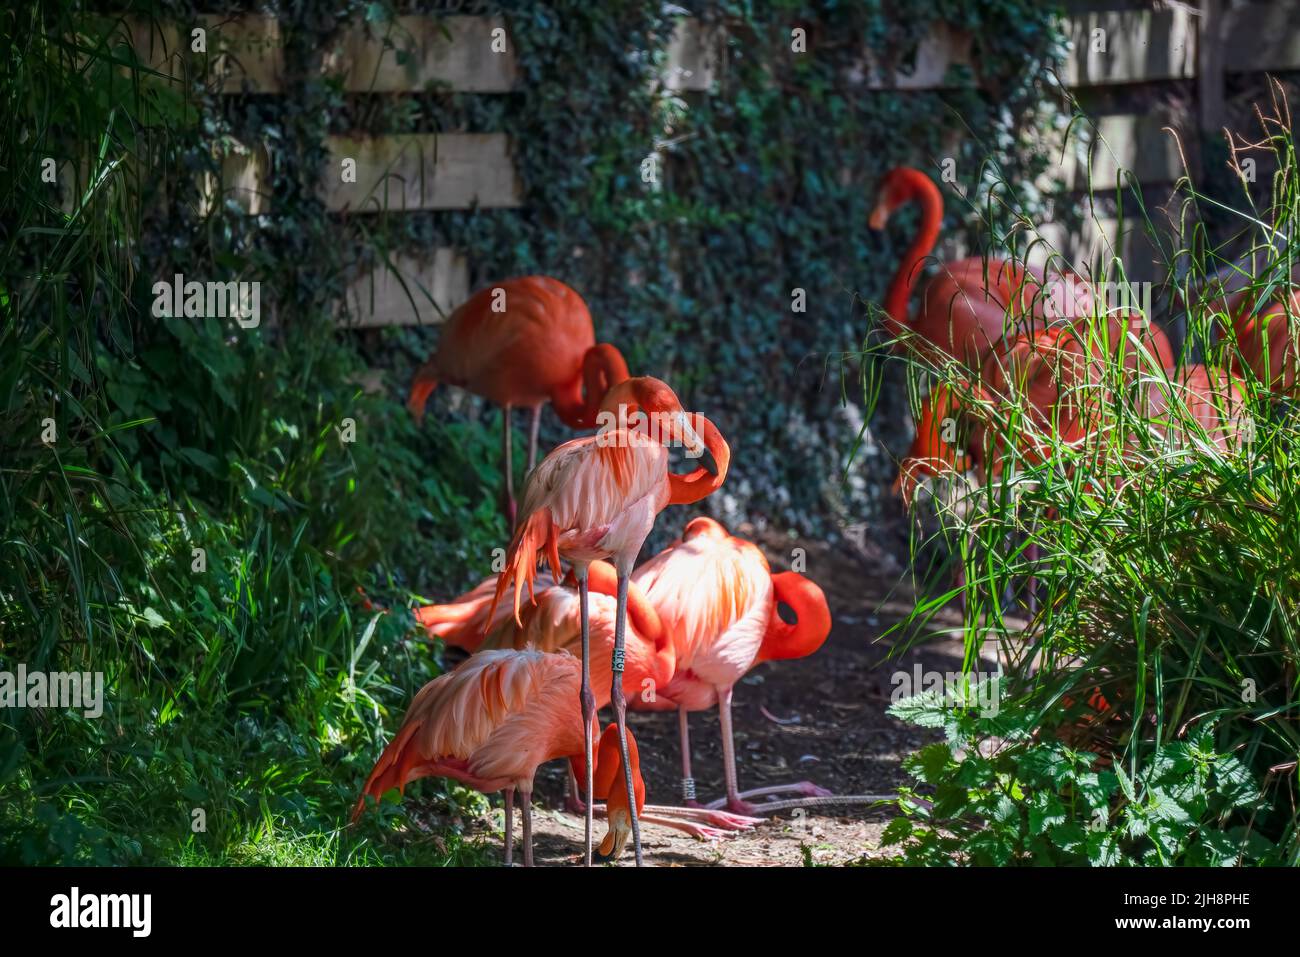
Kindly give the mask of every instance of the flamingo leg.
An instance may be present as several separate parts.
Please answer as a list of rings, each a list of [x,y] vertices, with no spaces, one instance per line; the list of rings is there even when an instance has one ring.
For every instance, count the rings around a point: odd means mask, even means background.
[[[618,567],[618,579],[615,636],[612,666],[611,701],[614,709],[628,800],[636,866],[642,867],[642,852],[633,777],[627,740],[626,719],[626,703],[622,684],[625,653],[625,632],[629,578],[628,570]]]
[[[744,801],[739,792],[731,714],[732,687],[718,687],[717,690],[723,749],[725,782],[727,795],[725,806],[730,810],[743,815],[752,815],[756,809]]]
[[[531,819],[532,809],[532,803],[531,790],[521,790],[522,834],[522,842],[525,867],[534,867],[533,852],[532,823]]]
[[[585,814],[585,804],[580,796],[579,785],[571,764],[567,765],[566,788],[564,803],[565,810],[576,815]]]
[[[513,809],[514,787],[507,787],[504,792],[504,862],[506,866],[512,866],[513,850]]]
[[[503,460],[503,477],[504,483],[502,508],[508,525],[513,532],[515,521],[516,507],[513,490],[512,442],[511,429],[511,406],[507,403],[503,408],[503,423],[502,438]]]
[[[642,821],[650,820],[644,815],[653,813],[657,817],[702,822],[720,830],[739,831],[749,830],[766,819],[740,815],[725,811],[718,808],[664,806],[646,804],[643,809]],[[603,805],[598,811],[603,815]]]
[[[1031,616],[1037,612],[1037,578],[1031,571],[1027,583],[1026,607],[1028,612]],[[1027,545],[1025,550],[1026,558],[1032,569],[1037,566],[1039,555],[1039,547],[1036,541]]]
[[[590,867],[592,863],[593,839],[594,746],[592,728],[595,715],[595,700],[590,685],[590,645],[587,564],[579,563],[572,567],[579,586],[581,635],[581,675],[580,704],[584,731],[585,767],[583,799],[585,806],[585,841],[584,866]]]
[[[541,404],[532,407],[527,464],[527,474],[531,473],[536,463],[541,412]]]
[[[691,755],[689,737],[689,713],[685,707],[679,706],[678,715],[682,770],[682,780],[681,785],[683,803],[689,807],[697,807],[695,783],[692,774]]]

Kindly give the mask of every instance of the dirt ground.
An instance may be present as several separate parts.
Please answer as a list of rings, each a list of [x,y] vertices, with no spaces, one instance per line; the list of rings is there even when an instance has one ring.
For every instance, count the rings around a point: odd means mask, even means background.
[[[880,637],[910,609],[908,593],[899,587],[898,569],[875,570],[852,552],[824,547],[808,550],[806,573],[821,584],[831,605],[834,627],[825,647],[808,659],[767,663],[752,671],[736,688],[733,713],[741,790],[808,779],[838,795],[890,794],[905,780],[901,759],[933,737],[887,716],[894,671],[911,669],[918,660],[926,669],[961,670],[961,647],[958,639],[932,641],[894,662],[885,660],[893,640]],[[814,863],[837,864],[879,854],[879,836],[890,817],[889,809],[862,804],[769,812],[767,824],[715,840],[701,840],[652,823],[642,827],[644,862],[650,866],[800,866],[808,853]],[[534,817],[536,863],[563,866],[580,860],[583,819],[562,809],[565,768],[554,762],[538,772]],[[639,743],[648,804],[678,804],[680,768],[676,714],[631,713],[628,719]],[[719,722],[716,711],[691,715],[693,769],[701,802],[724,795]],[[775,571],[788,566],[776,548],[766,547]],[[961,620],[953,609],[944,612],[955,631]],[[604,834],[604,823],[597,819],[596,835]],[[630,864],[630,849],[621,864]]]

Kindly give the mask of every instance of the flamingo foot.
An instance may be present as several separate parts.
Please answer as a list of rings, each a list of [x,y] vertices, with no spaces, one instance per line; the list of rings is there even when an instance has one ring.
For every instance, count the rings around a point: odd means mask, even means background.
[[[726,831],[690,821],[679,820],[655,815],[647,816],[643,814],[640,818],[641,823],[658,824],[681,832],[701,840],[716,841],[732,833]]]
[[[717,829],[728,831],[747,831],[767,820],[764,818],[738,815],[717,809],[701,808],[687,808],[671,806],[647,805],[646,810],[661,817],[672,817],[676,819],[702,822]]]

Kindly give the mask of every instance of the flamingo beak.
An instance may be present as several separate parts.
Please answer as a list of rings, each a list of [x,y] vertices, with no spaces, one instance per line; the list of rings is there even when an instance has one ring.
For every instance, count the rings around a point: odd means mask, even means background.
[[[677,416],[677,423],[681,433],[681,440],[684,447],[686,457],[693,459],[701,459],[700,464],[712,475],[717,476],[717,466],[714,458],[702,439],[692,426],[686,413],[681,411]]]
[[[877,204],[870,216],[869,221],[869,225],[871,229],[879,231],[884,229],[889,218],[890,213],[884,202]]]
[[[608,811],[609,823],[609,829],[601,843],[593,852],[593,862],[606,863],[616,860],[621,854],[631,833],[631,823],[629,815],[622,809],[612,809]]]

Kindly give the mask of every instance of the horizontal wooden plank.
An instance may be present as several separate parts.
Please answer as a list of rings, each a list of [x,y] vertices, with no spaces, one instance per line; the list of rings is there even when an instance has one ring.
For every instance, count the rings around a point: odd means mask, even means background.
[[[348,327],[370,327],[396,325],[437,325],[469,296],[468,267],[463,253],[446,247],[419,254],[398,254],[392,257],[391,264],[382,265],[350,285],[338,317],[339,324]]]
[[[1193,11],[1181,4],[1157,9],[1119,9],[1072,12],[1065,20],[1065,30],[1071,42],[1071,51],[1062,68],[1061,77],[1069,87],[1083,87],[1108,84],[1184,79],[1195,77],[1197,32]]]
[[[522,204],[522,190],[510,152],[509,138],[503,134],[405,134],[363,138],[331,136],[326,139],[330,157],[322,182],[322,196],[331,211],[370,212],[384,210],[466,209],[476,205],[489,208],[514,208]],[[351,166],[345,166],[345,159],[355,161],[355,182],[345,181]]]
[[[514,49],[503,17],[403,15],[391,21],[356,23],[343,30],[335,47],[324,56],[325,73],[342,75],[348,91],[391,92],[418,91],[437,86],[465,92],[498,93],[512,90],[518,73]]]
[[[261,93],[278,92],[283,86],[283,42],[278,18],[253,14],[235,15],[201,14],[192,25],[172,21],[153,21],[137,16],[87,18],[88,28],[103,34],[123,37],[145,65],[165,76],[177,79],[200,77],[226,93],[251,92]],[[195,29],[203,30],[200,44]],[[203,48],[199,51],[193,50],[196,44]]]
[[[968,33],[956,29],[941,21],[925,36],[917,47],[914,65],[911,70],[897,72],[891,82],[876,69],[871,70],[868,86],[876,89],[893,88],[908,90],[937,89],[953,86],[948,72],[955,66],[971,66],[973,37]]]
[[[342,76],[349,92],[418,92],[433,86],[464,92],[499,93],[514,89],[519,70],[507,19],[499,16],[402,15],[391,21],[354,22],[340,31],[337,42],[321,59],[324,72]],[[1195,77],[1199,19],[1192,8],[1179,4],[1143,9],[1122,8],[1118,0],[1106,0],[1069,13],[1063,25],[1072,47],[1060,71],[1067,86],[1078,88],[1127,83],[1191,79]],[[147,65],[176,78],[206,68],[221,92],[275,93],[283,91],[283,38],[279,20],[272,16],[202,14],[194,24],[152,23],[133,16],[122,21],[128,38]],[[1300,69],[1300,42],[1294,0],[1257,0],[1224,10],[1225,68],[1230,72]],[[920,42],[912,69],[895,71],[869,58],[862,63],[863,82],[870,89],[938,89],[950,85],[953,66],[972,66],[972,36],[941,22]],[[680,20],[667,51],[663,86],[673,92],[715,90],[723,61],[724,29],[687,17]],[[193,26],[206,29],[207,57],[191,51]],[[100,30],[112,18],[90,18]]]
[[[1107,275],[1114,276],[1114,271],[1106,262],[1117,254],[1124,264],[1129,282],[1151,282],[1159,280],[1164,274],[1164,269],[1157,261],[1158,251],[1144,230],[1144,224],[1131,217],[1125,219],[1122,234],[1118,218],[1109,217],[1088,218],[1075,230],[1068,230],[1063,223],[1051,222],[1039,225],[1035,230],[1037,237],[1044,241],[1034,245],[1027,257],[1030,266],[1041,269],[1051,254],[1060,254],[1056,264],[1063,262],[1087,279],[1098,275],[1092,267],[1104,266]]]
[[[1050,145],[1050,164],[1038,182],[1040,190],[1087,190],[1089,174],[1088,161],[1091,156],[1091,177],[1094,190],[1110,190],[1115,187],[1120,168],[1132,171],[1140,184],[1173,183],[1185,173],[1175,138],[1165,130],[1169,123],[1158,116],[1143,114],[1117,114],[1092,118],[1096,126],[1075,124],[1066,149],[1062,150],[1064,131],[1050,131],[1044,135],[1044,142]]]

